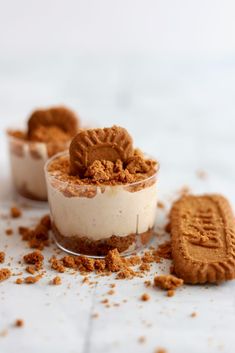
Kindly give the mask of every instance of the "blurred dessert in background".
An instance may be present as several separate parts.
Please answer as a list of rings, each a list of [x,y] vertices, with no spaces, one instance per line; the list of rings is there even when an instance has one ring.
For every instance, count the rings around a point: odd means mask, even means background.
[[[9,147],[10,160],[13,183],[16,190],[21,196],[34,200],[43,201],[47,201],[47,193],[44,172],[44,166],[46,161],[52,156],[57,153],[68,149],[71,139],[75,136],[78,131],[80,124],[78,116],[72,111],[65,107],[53,107],[48,109],[42,109],[34,111],[28,119],[27,130],[10,130],[7,132]]]

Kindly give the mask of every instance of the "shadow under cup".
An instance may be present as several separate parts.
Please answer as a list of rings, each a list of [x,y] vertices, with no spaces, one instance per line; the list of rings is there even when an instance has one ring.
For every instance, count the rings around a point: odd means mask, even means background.
[[[53,232],[57,245],[62,249],[74,255],[85,255],[93,257],[104,257],[111,249],[116,249],[123,255],[129,255],[147,245],[153,236],[156,213],[157,195],[157,182],[158,168],[153,176],[143,180],[129,184],[107,185],[79,185],[70,181],[62,180],[58,178],[58,171],[50,171],[50,164],[61,157],[69,158],[68,153],[60,153],[49,160],[45,167],[49,203],[51,214]]]

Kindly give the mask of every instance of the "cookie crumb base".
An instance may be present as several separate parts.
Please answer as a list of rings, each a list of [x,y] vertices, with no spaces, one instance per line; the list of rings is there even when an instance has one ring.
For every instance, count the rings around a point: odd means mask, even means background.
[[[57,245],[64,250],[69,252],[73,254],[90,256],[97,257],[101,257],[106,256],[109,251],[115,249],[122,255],[130,255],[130,253],[138,250],[142,247],[148,244],[154,234],[153,228],[152,228],[145,232],[138,234],[130,234],[126,236],[122,237],[113,235],[111,237],[95,241],[83,236],[63,236],[59,231],[54,222],[52,228]]]

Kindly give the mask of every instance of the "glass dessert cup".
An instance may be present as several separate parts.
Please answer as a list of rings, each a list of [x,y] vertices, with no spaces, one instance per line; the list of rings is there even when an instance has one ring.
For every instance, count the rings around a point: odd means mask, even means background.
[[[84,255],[92,257],[104,257],[111,250],[115,248],[124,256],[140,250],[150,242],[154,234],[154,229],[156,213],[157,195],[157,178],[158,170],[152,176],[140,181],[129,184],[108,185],[78,184],[58,179],[56,171],[51,172],[49,169],[51,163],[62,156],[68,156],[68,153],[59,153],[48,161],[45,166],[48,195],[52,224],[52,228],[57,245],[63,250],[74,255]]]
[[[7,132],[7,137],[10,161],[11,170],[13,185],[16,192],[24,200],[40,201],[45,203],[47,200],[47,190],[44,170],[44,166],[46,162],[51,156],[68,148],[70,141],[65,143],[57,142],[51,142],[47,143],[30,141],[15,137],[8,133]]]

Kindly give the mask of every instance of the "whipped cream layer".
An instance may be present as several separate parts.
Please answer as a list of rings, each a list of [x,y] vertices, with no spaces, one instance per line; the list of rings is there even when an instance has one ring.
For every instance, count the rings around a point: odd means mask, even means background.
[[[50,178],[48,178],[48,197],[53,221],[61,235],[68,237],[75,236],[82,237],[84,236],[92,240],[98,240],[108,238],[114,235],[121,237],[131,234],[137,234],[145,232],[154,226],[155,220],[157,195],[156,182],[150,186],[134,192],[130,192],[124,185],[112,186],[105,186],[105,191],[102,193],[100,187],[97,187],[97,193],[93,198],[81,197],[77,196],[71,197],[66,197],[62,192],[55,188],[50,183]]]
[[[47,200],[47,191],[45,178],[44,171],[44,167],[45,163],[48,159],[47,148],[46,144],[40,143],[34,145],[34,149],[36,156],[31,153],[29,144],[25,143],[22,146],[22,157],[10,151],[10,158],[13,182],[18,192],[24,194],[32,195],[36,199],[43,200]]]

